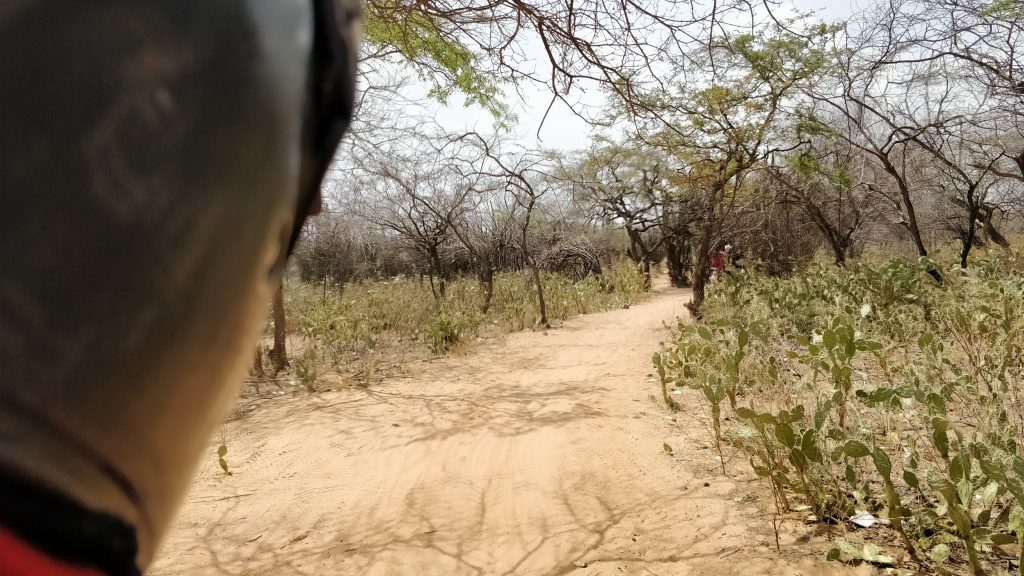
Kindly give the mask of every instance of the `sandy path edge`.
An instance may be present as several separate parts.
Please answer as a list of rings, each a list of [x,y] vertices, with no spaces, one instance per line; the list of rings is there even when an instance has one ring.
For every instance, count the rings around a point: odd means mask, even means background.
[[[778,552],[764,489],[750,475],[722,478],[702,425],[686,411],[673,419],[656,401],[649,357],[669,334],[664,325],[685,313],[686,291],[659,288],[649,301],[627,309],[579,317],[552,331],[515,333],[501,343],[477,347],[466,355],[413,365],[409,375],[373,387],[270,400],[243,419],[224,425],[233,476],[223,476],[213,455],[202,464],[183,510],[149,574],[282,575],[346,574],[389,575],[628,575],[837,574],[854,571],[822,560],[822,544],[798,518],[782,522]],[[662,451],[665,441],[675,449],[672,457]]]

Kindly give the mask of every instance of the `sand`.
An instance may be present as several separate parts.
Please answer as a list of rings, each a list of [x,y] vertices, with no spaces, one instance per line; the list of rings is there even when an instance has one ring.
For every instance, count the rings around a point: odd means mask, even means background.
[[[685,395],[680,398],[692,409],[672,416],[657,400],[650,358],[669,334],[665,325],[684,314],[689,293],[660,286],[650,301],[626,309],[578,317],[551,331],[516,333],[497,343],[475,345],[462,355],[406,366],[405,375],[365,388],[342,386],[336,391],[263,400],[242,418],[226,424],[200,469],[177,522],[149,573],[156,576],[209,575],[598,575],[869,574],[869,567],[854,569],[823,561],[824,541],[795,514],[781,520],[777,550],[770,495],[739,457],[731,463],[730,477],[723,477],[699,415],[701,399]],[[223,437],[229,448],[230,477],[221,472],[214,452]]]

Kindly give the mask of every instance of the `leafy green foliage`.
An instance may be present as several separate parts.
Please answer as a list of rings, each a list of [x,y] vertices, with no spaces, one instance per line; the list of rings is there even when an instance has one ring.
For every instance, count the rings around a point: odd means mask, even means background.
[[[388,2],[369,3],[364,10],[364,37],[367,44],[385,47],[394,50],[416,67],[422,80],[430,82],[432,86],[429,96],[445,104],[457,90],[465,95],[467,105],[478,105],[489,111],[497,118],[505,113],[496,81],[491,75],[481,72],[480,57],[469,48],[443,32],[443,26],[426,15],[418,12],[398,11],[403,16],[401,20],[396,20]]]
[[[1011,254],[978,262],[971,270],[949,275],[942,286],[930,281],[927,271],[936,262],[862,261],[845,268],[814,266],[801,275],[781,279],[739,270],[709,291],[704,325],[679,324],[672,341],[654,360],[667,398],[669,387],[688,387],[702,392],[714,422],[715,441],[745,453],[755,473],[769,482],[782,510],[795,500],[810,506],[817,519],[841,523],[861,509],[884,519],[912,560],[957,571],[957,565],[979,574],[992,563],[994,547],[1024,538],[1024,460],[1020,452],[1024,414],[1019,387],[1024,378],[1024,258]],[[838,541],[829,558],[891,565],[895,559],[879,550]]]
[[[1024,8],[1018,0],[994,0],[982,8],[981,13],[984,16],[1011,19],[1015,19],[1024,18]]]
[[[222,470],[225,475],[233,475],[230,471],[226,460],[226,456],[228,451],[227,445],[222,443],[217,449],[218,463]]]

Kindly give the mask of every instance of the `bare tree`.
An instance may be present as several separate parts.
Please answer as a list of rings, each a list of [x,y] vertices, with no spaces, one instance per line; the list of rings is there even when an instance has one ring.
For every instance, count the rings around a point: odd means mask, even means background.
[[[648,289],[651,284],[651,266],[658,251],[667,238],[665,227],[665,202],[669,195],[666,177],[669,170],[666,160],[659,158],[656,150],[642,150],[635,146],[608,145],[593,148],[572,167],[560,167],[559,178],[568,182],[578,202],[593,209],[601,219],[619,224],[625,231],[629,240],[628,256],[641,268]]]
[[[936,130],[914,134],[914,141],[937,161],[936,171],[945,196],[949,198],[951,204],[962,211],[959,218],[955,216],[947,219],[947,225],[961,243],[960,260],[961,268],[967,268],[969,255],[973,247],[981,244],[980,224],[988,228],[989,234],[1000,245],[1007,245],[1006,240],[995,229],[991,221],[993,206],[986,200],[994,182],[991,171],[998,158],[980,159],[980,150],[965,150],[967,141],[962,137],[963,125],[952,126],[942,125]]]
[[[1004,161],[1024,160],[1024,138],[1020,138],[1022,98],[1019,55],[1024,47],[1024,32],[1019,8],[977,0],[903,0],[875,8],[840,44],[835,54],[833,83],[822,82],[809,92],[819,110],[827,110],[834,120],[821,122],[821,126],[831,126],[831,132],[874,158],[893,184],[894,194],[889,195],[920,256],[928,255],[914,196],[927,195],[930,204],[948,201],[964,213],[945,224],[962,241],[961,266],[966,266],[970,248],[978,243],[977,225],[993,207],[984,201],[994,177],[1017,177]],[[885,195],[889,187],[874,183],[870,189]],[[1002,131],[1009,133],[1009,137],[988,137]],[[940,282],[942,277],[934,267],[930,272]]]
[[[859,166],[864,160],[855,150],[832,139],[820,138],[811,138],[806,145],[787,156],[787,166],[770,166],[766,176],[780,185],[784,200],[798,205],[809,217],[831,250],[836,264],[842,267],[854,254],[856,237],[873,217],[873,204],[866,190],[865,184],[857,175]]]
[[[387,154],[381,151],[373,161],[362,167],[360,198],[359,206],[364,218],[384,230],[396,235],[421,254],[425,262],[432,292],[437,301],[445,295],[448,271],[444,252],[457,236],[452,223],[460,222],[472,208],[474,186],[462,179],[462,175],[452,170],[449,157],[435,152],[421,142],[412,139],[407,150]]]
[[[511,201],[507,206],[507,211],[514,216],[513,220],[516,225],[516,240],[523,259],[533,278],[538,301],[539,315],[538,326],[550,328],[536,248],[531,235],[542,198],[553,188],[555,181],[551,174],[551,157],[547,154],[516,149],[507,151],[500,149],[500,141],[485,138],[476,132],[469,132],[453,138],[453,142],[469,143],[480,150],[487,163],[480,171],[480,175],[487,178],[500,178],[503,182],[503,190]]]
[[[531,272],[533,277],[537,293],[539,312],[538,324],[542,327],[549,328],[550,323],[547,317],[547,312],[542,281],[535,251],[530,240],[530,229],[538,206],[538,202],[547,190],[543,185],[535,185],[535,178],[530,177],[535,165],[531,159],[521,158],[508,168],[509,182],[509,189],[521,211],[519,226],[519,236],[520,248]]]
[[[494,293],[494,275],[502,265],[514,240],[513,230],[515,226],[513,211],[503,209],[498,199],[505,184],[503,179],[488,171],[488,165],[491,161],[486,150],[480,147],[477,140],[455,136],[439,134],[433,152],[441,157],[453,174],[452,182],[465,192],[456,196],[462,203],[459,210],[439,210],[436,204],[427,204],[437,218],[443,219],[447,222],[454,237],[472,260],[480,287],[482,296],[480,307],[483,313],[488,312]]]
[[[453,223],[453,232],[475,262],[477,278],[482,292],[482,298],[480,306],[481,312],[488,313],[494,293],[494,275],[503,265],[510,249],[515,241],[514,234],[515,221],[511,212],[499,208],[499,204],[491,197],[477,204],[475,211],[466,213],[461,220]]]
[[[929,252],[922,235],[922,228],[915,203],[915,185],[912,179],[914,167],[920,157],[920,151],[912,144],[912,137],[889,113],[889,106],[875,94],[875,84],[879,82],[880,73],[869,65],[860,67],[851,59],[842,59],[837,67],[836,83],[831,90],[821,84],[810,93],[820,107],[828,111],[808,116],[818,123],[822,132],[841,139],[873,158],[889,180],[888,184],[868,183],[868,189],[883,196],[891,202],[896,213],[895,222],[905,227],[919,255],[926,258]],[[942,277],[938,270],[932,267],[930,274],[941,283]]]

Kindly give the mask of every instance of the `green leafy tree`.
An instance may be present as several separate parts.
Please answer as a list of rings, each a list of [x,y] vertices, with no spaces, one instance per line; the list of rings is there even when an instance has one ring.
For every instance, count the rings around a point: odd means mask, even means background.
[[[744,177],[778,153],[795,147],[794,140],[785,121],[790,99],[800,85],[812,79],[827,62],[823,42],[838,30],[832,27],[816,26],[802,34],[790,32],[788,28],[776,27],[714,41],[705,63],[705,76],[674,87],[666,92],[651,94],[647,109],[658,111],[648,125],[653,127],[646,138],[649,143],[662,149],[678,163],[673,184],[695,197],[701,209],[696,233],[692,312],[699,317],[705,296],[711,253],[725,242],[720,236],[726,219],[742,198]]]

